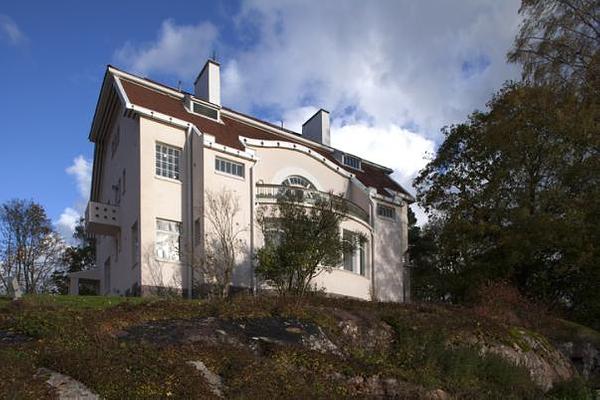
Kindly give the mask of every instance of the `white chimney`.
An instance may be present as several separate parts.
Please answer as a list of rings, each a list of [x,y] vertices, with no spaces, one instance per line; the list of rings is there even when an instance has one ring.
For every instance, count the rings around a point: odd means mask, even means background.
[[[216,105],[221,105],[220,88],[220,64],[213,60],[209,59],[196,79],[194,83],[194,93],[196,97]]]
[[[330,131],[329,112],[325,110],[321,109],[302,125],[302,136],[313,141],[329,146],[331,145],[330,136]]]

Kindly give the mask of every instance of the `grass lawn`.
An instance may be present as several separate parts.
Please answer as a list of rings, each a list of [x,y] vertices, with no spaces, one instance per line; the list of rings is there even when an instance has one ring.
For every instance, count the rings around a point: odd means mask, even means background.
[[[136,297],[101,296],[80,296],[58,295],[28,295],[23,297],[23,302],[29,306],[35,307],[38,306],[56,306],[63,307],[67,309],[96,309],[96,310],[109,308],[121,304],[139,304],[150,301],[148,298]]]

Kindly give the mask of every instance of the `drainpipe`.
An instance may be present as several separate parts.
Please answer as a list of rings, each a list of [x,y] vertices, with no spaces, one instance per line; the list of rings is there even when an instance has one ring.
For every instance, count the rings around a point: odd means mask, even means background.
[[[249,168],[250,177],[249,181],[250,187],[250,263],[251,281],[250,283],[252,294],[256,294],[256,285],[254,251],[254,241],[255,227],[254,223],[255,213],[255,193],[254,170],[254,164],[251,164]]]
[[[370,215],[371,235],[371,243],[370,241],[371,247],[370,255],[371,261],[371,282],[372,300],[377,300],[375,280],[375,204],[371,196],[370,192],[368,193],[370,205]]]
[[[193,233],[194,225],[194,214],[193,193],[194,193],[193,186],[194,182],[193,167],[194,160],[193,159],[193,128],[189,125],[186,131],[186,140],[189,149],[188,154],[189,156],[187,161],[188,167],[188,192],[189,214],[187,219],[188,227],[188,242],[190,246],[190,260],[188,260],[188,299],[192,299],[193,279],[194,248],[194,231]]]

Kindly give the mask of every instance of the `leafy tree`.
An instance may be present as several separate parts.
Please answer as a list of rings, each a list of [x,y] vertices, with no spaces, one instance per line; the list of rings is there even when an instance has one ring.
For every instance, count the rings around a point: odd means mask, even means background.
[[[68,294],[69,284],[67,274],[91,269],[95,267],[95,255],[96,253],[95,240],[87,235],[85,229],[85,220],[81,218],[75,228],[73,237],[77,242],[76,244],[66,247],[62,256],[62,268],[54,273],[53,278],[57,293]],[[87,294],[81,293],[81,289],[79,294]]]
[[[409,256],[409,265],[411,268],[411,294],[414,299],[428,301],[444,301],[444,296],[448,290],[444,288],[446,280],[442,273],[438,268],[440,264],[438,260],[439,256],[438,250],[439,246],[437,239],[440,225],[439,220],[432,218],[422,227],[418,226],[415,215],[409,207],[408,212],[408,234]]]
[[[12,200],[0,205],[0,256],[2,261],[0,265],[0,282],[4,288],[8,288],[8,277],[16,277],[21,286],[26,293],[35,293],[50,290],[52,282],[51,276],[59,264],[64,244],[59,234],[55,232],[49,219],[43,207],[33,201],[19,200]]]
[[[522,64],[525,78],[532,79],[537,82],[567,84],[589,90],[597,96],[600,92],[600,55],[598,51],[600,47],[600,3],[596,0],[523,0],[519,12],[524,18],[513,48],[508,55],[509,61]]]
[[[340,225],[347,210],[347,205],[342,197],[332,194],[321,196],[306,193],[301,190],[288,189],[282,192],[278,198],[276,205],[270,210],[262,209],[258,217],[265,241],[264,247],[257,251],[258,266],[256,270],[257,274],[274,286],[280,294],[292,294],[300,297],[311,290],[311,281],[323,271],[328,271],[341,264],[344,252],[353,250],[357,244],[352,240],[344,240],[340,234]],[[310,200],[313,205],[307,206],[305,200]],[[355,241],[364,240],[359,235]]]
[[[479,285],[490,280],[508,279],[524,292],[555,307],[567,307],[576,314],[594,315],[600,321],[600,308],[593,292],[599,277],[600,253],[600,239],[597,227],[600,222],[599,190],[600,186],[600,136],[594,107],[581,102],[576,94],[547,86],[529,86],[513,82],[505,86],[489,103],[487,112],[474,112],[467,122],[444,129],[445,140],[434,159],[423,169],[415,180],[418,201],[442,223],[437,239],[439,255],[435,268],[444,281],[453,301],[465,301]]]

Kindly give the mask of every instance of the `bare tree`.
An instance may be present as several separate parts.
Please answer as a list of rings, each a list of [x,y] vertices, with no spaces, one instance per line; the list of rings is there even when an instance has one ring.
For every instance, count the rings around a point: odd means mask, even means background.
[[[51,276],[59,264],[64,250],[64,243],[61,237],[54,230],[50,221],[47,217],[44,208],[35,202],[23,200],[12,200],[0,206],[0,276],[0,282],[4,288],[7,288],[9,276],[15,276],[26,293],[35,293],[48,290],[52,283]]]
[[[165,265],[164,260],[157,259],[155,244],[146,247],[143,253],[144,264],[147,269],[148,273],[146,278],[150,284],[145,289],[147,292],[159,297],[181,297],[184,285],[183,276],[183,268],[174,264],[169,264]]]
[[[204,217],[209,225],[205,237],[205,250],[202,258],[194,261],[194,268],[200,275],[201,281],[213,287],[218,295],[222,297],[228,297],[234,269],[236,264],[236,260],[243,250],[244,244],[240,236],[248,229],[237,221],[237,217],[241,210],[238,197],[232,190],[223,189],[218,192],[207,191],[206,196]]]

